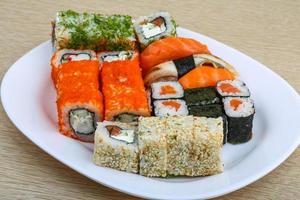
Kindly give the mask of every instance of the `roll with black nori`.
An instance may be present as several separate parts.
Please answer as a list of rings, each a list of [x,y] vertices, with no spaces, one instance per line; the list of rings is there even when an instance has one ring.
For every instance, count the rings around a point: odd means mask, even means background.
[[[205,88],[198,88],[188,89],[184,91],[184,98],[188,106],[201,105],[205,105],[216,104],[220,103],[220,100],[214,87],[209,87]]]
[[[253,119],[255,111],[254,106],[253,100],[249,98],[233,97],[227,97],[223,99],[225,113],[226,113],[228,124],[228,136],[227,141],[230,143],[235,144],[244,143],[248,141],[252,138],[252,133]]]

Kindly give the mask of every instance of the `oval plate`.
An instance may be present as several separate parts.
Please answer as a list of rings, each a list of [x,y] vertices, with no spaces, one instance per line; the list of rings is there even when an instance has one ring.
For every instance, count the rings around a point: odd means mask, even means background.
[[[55,91],[50,78],[50,61],[52,50],[50,41],[45,42],[29,52],[17,61],[8,71],[3,79],[1,87],[1,95],[3,106],[9,117],[19,130],[38,146],[61,162],[93,180],[112,188],[136,196],[155,199],[189,199],[210,198],[219,196],[241,188],[257,180],[271,171],[286,159],[299,145],[300,137],[300,125],[299,121],[300,111],[300,96],[282,78],[261,64],[236,50],[200,34],[178,27],[178,36],[193,38],[207,44],[213,54],[222,58],[232,64],[240,73],[240,78],[246,82],[252,93],[256,108],[256,112],[254,121],[253,138],[250,142],[240,145],[234,145],[226,144],[222,151],[222,155],[225,168],[223,173],[207,177],[181,178],[149,178],[138,175],[96,166],[92,162],[92,146],[71,139],[59,134],[56,121],[56,98]]]

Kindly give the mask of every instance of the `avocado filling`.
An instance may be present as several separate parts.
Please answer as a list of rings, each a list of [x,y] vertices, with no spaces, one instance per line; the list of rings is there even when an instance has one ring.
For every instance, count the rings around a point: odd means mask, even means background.
[[[107,131],[108,129],[109,135],[110,137],[115,139],[121,141],[128,143],[133,143],[134,141],[134,130],[128,129],[123,129],[117,126],[111,125],[106,126]]]
[[[96,128],[94,118],[95,120],[95,114],[92,112],[91,112],[86,109],[82,108],[77,108],[79,109],[74,109],[69,112],[69,120],[71,127],[76,134],[81,135],[89,135],[94,133]]]
[[[72,61],[88,60],[91,60],[91,55],[87,53],[81,52],[83,53],[67,53],[63,54],[62,58],[61,56],[61,60],[60,62],[61,64]]]
[[[121,114],[120,114],[114,117],[114,121],[122,122],[125,123],[129,123],[136,122],[138,121],[138,117],[140,116],[133,114],[127,113],[123,113]]]
[[[155,36],[160,34],[166,31],[167,29],[164,18],[162,17],[158,17],[153,20],[149,22],[145,22],[140,25],[141,27],[145,38],[148,39]]]
[[[111,62],[119,60],[123,61],[124,60],[130,60],[133,56],[133,52],[131,51],[121,51],[119,52],[112,52],[106,53],[101,55],[100,57],[103,63],[104,62]]]

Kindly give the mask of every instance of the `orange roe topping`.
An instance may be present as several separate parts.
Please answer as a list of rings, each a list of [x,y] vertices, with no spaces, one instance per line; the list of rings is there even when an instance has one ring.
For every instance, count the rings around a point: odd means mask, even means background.
[[[223,91],[222,92],[232,93],[236,93],[240,92],[240,90],[231,84],[229,83],[224,83],[222,84],[221,84],[219,88]]]
[[[161,103],[163,104],[163,105],[177,109],[176,110],[176,111],[180,108],[181,104],[175,101],[165,101]]]
[[[165,85],[161,87],[160,95],[172,94],[176,94],[176,90],[174,89],[175,88],[169,85]]]
[[[237,99],[232,99],[230,102],[230,106],[233,107],[234,110],[236,111],[240,104],[242,104],[242,101],[241,101]]]

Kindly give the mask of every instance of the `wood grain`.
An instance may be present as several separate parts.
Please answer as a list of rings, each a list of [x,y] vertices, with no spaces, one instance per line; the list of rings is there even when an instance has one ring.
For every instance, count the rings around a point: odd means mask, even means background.
[[[122,13],[136,16],[149,13],[156,10],[167,10],[172,14],[180,25],[213,38],[238,49],[264,64],[287,80],[299,93],[300,89],[300,64],[299,60],[300,50],[300,1],[273,1],[269,0],[245,1],[199,1],[195,0],[185,1],[157,0],[147,1],[104,1],[100,0],[90,1],[42,1],[0,0],[0,43],[1,47],[0,60],[0,74],[1,80],[7,69],[22,55],[42,42],[49,39],[50,29],[50,21],[58,10],[67,9],[74,9],[80,11],[95,11],[109,14],[116,13]],[[0,121],[0,199],[64,199],[68,200],[79,199],[138,199],[133,197],[113,190],[96,183],[81,175],[55,160],[40,149],[23,136],[10,121],[1,106]],[[300,149],[298,148],[285,162],[272,172],[258,181],[242,189],[217,199],[297,199],[300,195]]]

